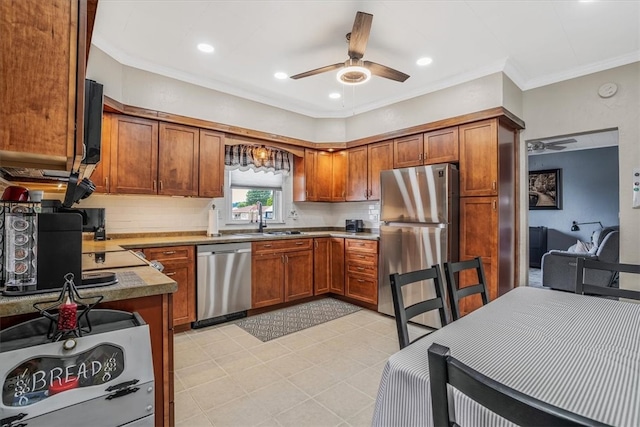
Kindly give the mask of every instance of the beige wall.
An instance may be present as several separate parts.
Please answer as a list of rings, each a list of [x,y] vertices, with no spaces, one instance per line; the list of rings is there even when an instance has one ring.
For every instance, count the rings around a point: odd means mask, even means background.
[[[624,66],[524,92],[523,97],[523,117],[526,123],[526,128],[521,135],[522,141],[538,138],[611,128],[617,128],[619,132],[619,179],[620,203],[619,210],[621,232],[620,253],[622,262],[640,263],[640,209],[631,209],[632,196],[631,185],[633,167],[640,167],[640,62]],[[618,85],[618,93],[609,99],[600,98],[597,93],[598,88],[605,82],[612,82]],[[622,279],[621,287],[640,289],[640,283]],[[521,211],[521,223],[526,224],[527,210]],[[526,206],[526,193],[522,193],[521,206]],[[523,168],[521,178],[526,175],[526,168]],[[526,162],[526,152],[521,153]]]

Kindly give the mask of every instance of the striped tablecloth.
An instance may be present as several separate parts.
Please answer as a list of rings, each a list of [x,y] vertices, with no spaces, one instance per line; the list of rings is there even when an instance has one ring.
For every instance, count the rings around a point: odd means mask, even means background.
[[[484,374],[519,391],[565,409],[614,426],[640,427],[640,304],[612,300],[531,287],[519,287],[481,308],[422,339],[391,356],[384,369],[373,418],[372,426],[433,426],[428,370],[427,349],[435,341],[450,348],[453,356]],[[457,392],[454,396],[456,421],[462,426],[480,426],[513,425]]]

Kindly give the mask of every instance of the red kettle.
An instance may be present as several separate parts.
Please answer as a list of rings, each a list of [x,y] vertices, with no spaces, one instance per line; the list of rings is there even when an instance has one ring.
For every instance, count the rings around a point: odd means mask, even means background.
[[[29,200],[29,190],[25,187],[12,185],[5,188],[5,189],[2,195],[2,201],[25,202]]]

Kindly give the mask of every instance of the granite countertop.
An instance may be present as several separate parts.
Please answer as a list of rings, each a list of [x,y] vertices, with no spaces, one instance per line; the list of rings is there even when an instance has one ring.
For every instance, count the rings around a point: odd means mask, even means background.
[[[108,270],[116,273],[119,282],[109,286],[78,289],[79,294],[83,297],[90,297],[98,295],[104,296],[101,302],[115,301],[175,292],[177,288],[177,283],[154,268],[147,266],[114,268]],[[38,302],[57,300],[60,292],[56,291],[51,293],[22,296],[0,296],[0,317],[4,317],[27,313],[38,312],[32,305]]]
[[[83,241],[83,252],[107,252],[125,249],[137,249],[169,246],[192,245],[199,245],[223,243],[248,242],[266,240],[294,239],[324,237],[334,237],[351,238],[369,240],[379,240],[379,235],[372,233],[349,233],[342,231],[305,231],[301,234],[282,235],[282,234],[259,234],[243,233],[239,230],[237,234],[224,234],[220,236],[212,237],[204,235],[188,235],[154,236],[127,237],[125,238],[117,237],[104,241],[97,241],[87,240]]]

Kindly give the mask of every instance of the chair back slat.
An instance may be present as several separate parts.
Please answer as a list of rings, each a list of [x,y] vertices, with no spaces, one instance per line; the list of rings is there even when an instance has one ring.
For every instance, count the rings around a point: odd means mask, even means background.
[[[445,294],[443,281],[439,265],[435,265],[430,268],[399,274],[400,273],[391,274],[390,279],[394,310],[400,349],[408,346],[411,342],[408,331],[408,324],[409,320],[418,315],[434,310],[438,310],[442,326],[446,325],[449,321],[449,317],[445,300]],[[405,286],[428,280],[433,280],[435,289],[436,297],[415,303],[405,307],[402,289]]]
[[[451,356],[448,348],[434,342],[428,350],[428,358],[433,417],[435,426],[453,425],[450,420],[449,408],[456,409],[450,404],[446,386],[449,384],[474,401],[500,416],[520,426],[604,426],[604,424],[547,403],[527,395],[494,380],[477,371]]]
[[[445,262],[444,265],[447,287],[453,320],[457,320],[461,317],[460,300],[469,296],[476,294],[480,294],[484,306],[489,303],[489,299],[487,289],[487,284],[482,261],[480,256],[470,260],[455,262]],[[457,283],[456,274],[469,270],[475,270],[477,279],[477,283],[460,288]]]
[[[599,270],[623,273],[640,274],[640,265],[630,264],[604,262],[580,257],[577,258],[576,273],[576,283],[575,290],[577,294],[586,294],[600,296],[606,296],[631,299],[640,300],[640,291],[601,286],[588,283],[585,280],[585,270]]]

